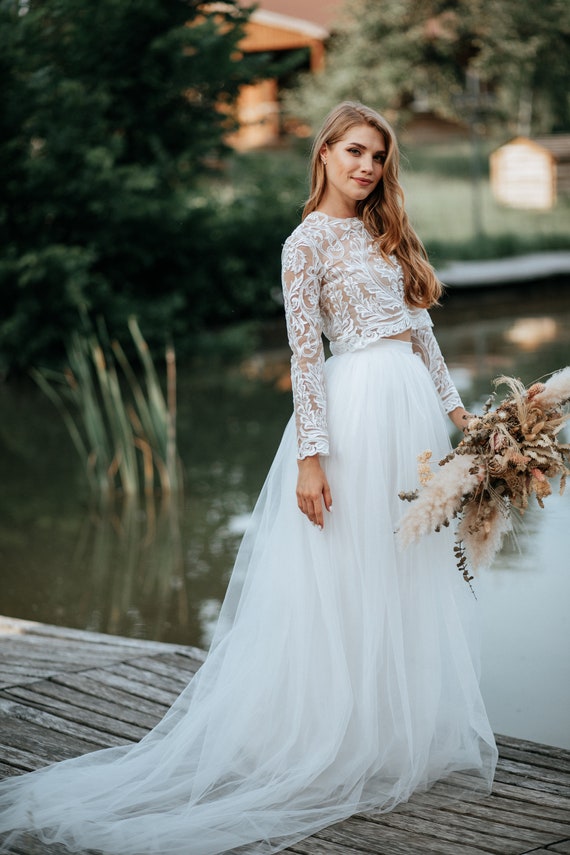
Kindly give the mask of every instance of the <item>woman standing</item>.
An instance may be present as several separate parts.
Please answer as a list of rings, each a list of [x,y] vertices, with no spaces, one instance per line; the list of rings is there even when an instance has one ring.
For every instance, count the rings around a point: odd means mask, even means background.
[[[302,223],[287,240],[283,252],[283,285],[292,361],[295,418],[288,425],[241,546],[208,659],[162,721],[139,745],[103,750],[0,785],[0,830],[35,829],[44,840],[121,855],[213,855],[242,847],[246,853],[271,853],[361,809],[387,810],[440,779],[451,777],[461,789],[489,792],[497,751],[479,691],[476,658],[470,636],[473,601],[454,565],[452,533],[432,534],[418,546],[400,549],[395,532],[402,509],[397,493],[417,485],[417,455],[428,448],[438,457],[449,450],[444,410],[460,428],[467,417],[434,338],[426,308],[436,302],[441,289],[405,213],[398,178],[398,149],[392,130],[377,112],[356,103],[342,103],[329,115],[314,145],[310,196]],[[324,363],[321,331],[330,339],[333,356]]]

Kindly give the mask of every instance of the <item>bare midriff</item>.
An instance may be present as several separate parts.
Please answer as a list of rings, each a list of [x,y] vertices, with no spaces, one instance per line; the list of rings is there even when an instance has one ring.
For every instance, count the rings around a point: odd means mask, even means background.
[[[411,341],[411,329],[408,329],[400,333],[390,336],[386,336],[386,338],[391,339],[399,340],[409,342]]]

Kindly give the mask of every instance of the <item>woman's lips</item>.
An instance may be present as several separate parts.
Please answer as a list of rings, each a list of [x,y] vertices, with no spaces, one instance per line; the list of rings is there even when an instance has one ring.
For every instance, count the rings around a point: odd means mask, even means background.
[[[372,184],[372,181],[367,179],[362,179],[354,177],[353,180],[355,180],[359,185],[364,187],[369,185]]]

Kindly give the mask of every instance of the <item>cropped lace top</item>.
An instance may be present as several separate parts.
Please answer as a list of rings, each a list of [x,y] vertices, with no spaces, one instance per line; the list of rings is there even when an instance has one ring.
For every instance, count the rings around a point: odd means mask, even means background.
[[[427,366],[446,412],[462,405],[432,330],[433,325],[427,310],[408,306],[405,302],[402,268],[393,255],[386,261],[378,250],[372,237],[359,218],[339,219],[314,211],[306,217],[284,243],[282,258],[282,282],[289,343],[292,351],[291,372],[299,458],[329,452],[322,333],[329,339],[331,352],[336,355],[362,348],[379,339],[411,329],[413,348]]]

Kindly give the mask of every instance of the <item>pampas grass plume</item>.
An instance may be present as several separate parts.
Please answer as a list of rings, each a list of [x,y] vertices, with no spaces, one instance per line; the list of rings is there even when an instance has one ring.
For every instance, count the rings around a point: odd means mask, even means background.
[[[544,389],[534,397],[533,402],[537,404],[543,409],[547,409],[558,406],[566,401],[570,400],[570,366],[568,366],[553,374],[544,385]]]
[[[483,521],[479,520],[480,508],[479,503],[476,499],[469,502],[464,506],[462,517],[457,530],[457,538],[463,542],[465,554],[472,569],[476,571],[491,565],[494,557],[501,547],[505,535],[512,530],[512,517],[496,505],[489,507],[489,511]]]
[[[401,520],[397,535],[405,547],[437,527],[445,524],[456,515],[463,497],[473,492],[480,481],[478,472],[469,472],[476,466],[475,455],[464,454],[455,456],[437,471],[422,490],[417,500],[413,502]]]

